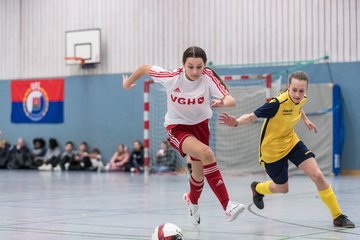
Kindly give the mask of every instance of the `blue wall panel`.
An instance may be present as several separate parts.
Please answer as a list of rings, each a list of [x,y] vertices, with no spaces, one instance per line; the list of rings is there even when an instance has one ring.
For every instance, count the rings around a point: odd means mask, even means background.
[[[105,160],[109,159],[119,143],[124,143],[131,147],[134,139],[142,139],[143,133],[143,88],[141,84],[130,91],[126,91],[122,89],[122,80],[120,75],[102,75],[100,76],[74,77],[65,78],[64,119],[64,124],[14,124],[10,122],[11,105],[10,92],[10,81],[0,81],[0,87],[1,91],[0,100],[1,104],[0,119],[0,127],[3,131],[3,135],[10,143],[15,143],[17,138],[21,136],[25,138],[31,148],[31,139],[41,136],[45,138],[56,137],[63,148],[65,141],[72,140],[77,147],[81,141],[86,140],[91,147],[98,147],[103,153]]]
[[[15,144],[17,138],[21,136],[25,138],[30,145],[33,138],[40,136],[45,138],[56,137],[63,147],[65,141],[70,140],[74,141],[76,146],[85,139],[91,147],[99,147],[103,153],[105,160],[109,159],[119,143],[125,143],[131,148],[134,140],[143,138],[143,82],[139,82],[134,89],[128,91],[122,90],[122,78],[120,73],[112,75],[80,76],[65,78],[64,124],[11,124],[10,119],[11,108],[10,89],[10,81],[0,81],[0,127],[3,131],[3,137]],[[331,76],[335,83],[340,85],[344,101],[345,135],[345,142],[342,159],[342,169],[360,169],[360,153],[356,150],[360,145],[360,141],[358,125],[360,118],[358,99],[360,88],[360,62],[353,63],[336,63],[330,64],[331,75],[327,65],[323,64],[309,65],[303,69],[309,73],[312,83],[328,83]],[[220,75],[242,74],[255,74],[281,71],[286,70],[289,66],[279,67],[248,68],[234,69],[216,69]]]

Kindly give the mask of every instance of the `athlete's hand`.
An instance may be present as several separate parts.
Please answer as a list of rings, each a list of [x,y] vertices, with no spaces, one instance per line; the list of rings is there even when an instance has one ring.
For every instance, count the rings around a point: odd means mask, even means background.
[[[129,86],[128,80],[129,82],[129,77],[127,75],[123,75],[123,88],[126,89],[130,89],[134,87],[135,86],[137,85],[135,84],[130,84]]]
[[[219,120],[219,124],[222,124],[227,125],[232,127],[236,127],[238,124],[237,119],[234,117],[225,112],[220,114],[218,120]]]
[[[211,107],[213,108],[224,107],[224,103],[223,99],[214,99],[216,100],[212,100],[212,102]]]
[[[304,120],[304,122],[305,124],[309,130],[310,131],[315,131],[313,132],[317,133],[317,129],[316,125],[312,123],[309,119],[308,119]]]

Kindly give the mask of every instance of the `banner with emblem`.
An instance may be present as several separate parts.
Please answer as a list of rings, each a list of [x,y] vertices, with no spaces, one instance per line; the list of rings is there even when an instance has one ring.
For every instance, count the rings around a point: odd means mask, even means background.
[[[64,123],[64,79],[43,79],[41,80],[15,80],[11,81],[11,97],[12,103],[11,122],[16,123]]]

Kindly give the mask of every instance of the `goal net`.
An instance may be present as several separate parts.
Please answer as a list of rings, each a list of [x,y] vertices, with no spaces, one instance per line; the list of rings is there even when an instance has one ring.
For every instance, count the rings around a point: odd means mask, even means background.
[[[213,109],[213,115],[209,123],[211,132],[210,141],[210,145],[214,152],[218,163],[221,168],[222,172],[235,175],[244,174],[264,173],[264,169],[260,167],[258,159],[260,135],[262,124],[262,119],[246,125],[234,128],[218,124],[218,117],[220,113],[225,112],[237,117],[243,114],[252,112],[267,101],[269,98],[274,97],[280,93],[286,86],[282,84],[282,78],[278,77],[274,79],[270,78],[271,82],[263,76],[253,76],[247,77],[241,76],[223,77],[225,79],[232,79],[225,81],[232,96],[236,99],[237,103],[236,107],[232,108],[225,108]],[[333,88],[332,84],[314,84],[309,86],[307,94],[310,96],[304,109],[308,116],[318,129],[318,134],[310,133],[302,121],[296,126],[296,131],[299,136],[312,151],[316,154],[316,158],[319,165],[324,174],[331,174],[334,135],[333,132],[333,108],[332,104]],[[150,84],[149,89],[148,100],[150,105],[148,114],[149,122],[148,136],[149,140],[149,149],[148,151],[150,163],[154,161],[156,152],[159,148],[160,142],[166,139],[166,131],[163,126],[166,109],[166,93],[164,88],[159,84]],[[294,174],[303,174],[290,163],[289,171]],[[186,161],[182,158],[179,158],[178,166],[184,166]]]
[[[236,107],[232,108],[224,108],[214,109],[210,123],[211,133],[211,146],[215,153],[219,165],[223,172],[227,172],[233,174],[241,174],[263,172],[263,169],[259,165],[258,157],[259,155],[259,144],[262,121],[257,121],[240,127],[234,128],[218,124],[218,115],[225,111],[231,115],[238,117],[244,114],[252,112],[271,98],[279,94],[281,89],[281,78],[275,79],[271,79],[271,84],[267,83],[265,78],[259,79],[254,77],[244,80],[239,80],[235,79],[230,81],[226,81],[227,85],[232,96],[236,99],[237,103]]]

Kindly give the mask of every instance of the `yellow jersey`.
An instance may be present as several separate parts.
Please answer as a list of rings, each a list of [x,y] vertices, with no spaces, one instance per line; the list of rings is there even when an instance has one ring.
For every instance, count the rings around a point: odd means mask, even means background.
[[[259,154],[260,161],[264,161],[266,163],[272,163],[284,158],[300,140],[294,130],[295,125],[297,124],[301,117],[302,106],[306,103],[306,95],[297,105],[292,101],[287,91],[286,91],[254,111],[254,114],[259,118],[264,118],[263,125],[262,124]]]

